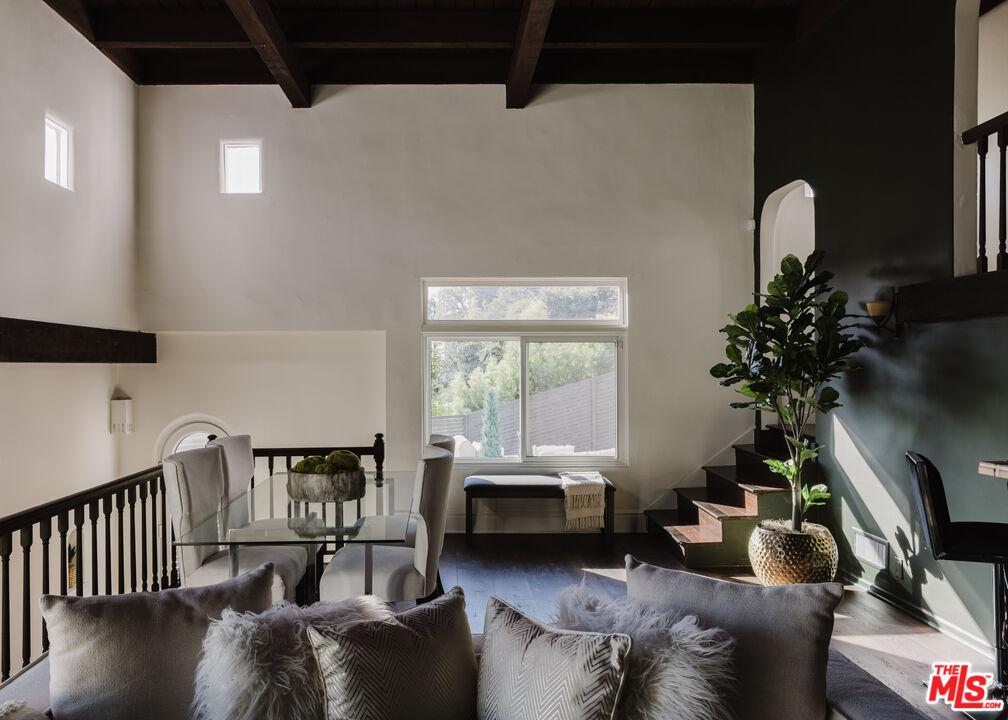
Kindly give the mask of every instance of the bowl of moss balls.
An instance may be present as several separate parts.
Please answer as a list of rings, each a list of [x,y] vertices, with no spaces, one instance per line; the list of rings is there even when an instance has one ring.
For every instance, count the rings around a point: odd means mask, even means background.
[[[354,453],[344,450],[335,450],[327,456],[309,456],[298,462],[288,473],[287,489],[290,499],[299,502],[337,502],[355,500],[364,496],[366,481],[359,457]]]

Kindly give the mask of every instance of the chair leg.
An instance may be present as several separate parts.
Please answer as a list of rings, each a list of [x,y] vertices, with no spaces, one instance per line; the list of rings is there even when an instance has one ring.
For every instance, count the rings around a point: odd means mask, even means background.
[[[421,605],[431,601],[444,594],[443,584],[441,578],[439,570],[438,572],[435,590],[429,595],[423,598],[416,599],[416,605]]]

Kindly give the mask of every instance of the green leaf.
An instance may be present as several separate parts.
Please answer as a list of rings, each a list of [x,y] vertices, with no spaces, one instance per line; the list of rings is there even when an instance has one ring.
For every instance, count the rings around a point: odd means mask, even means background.
[[[716,378],[722,378],[727,377],[732,370],[732,367],[724,363],[720,363],[713,366],[710,370],[711,375]]]
[[[790,275],[792,276],[796,275],[801,276],[803,273],[803,269],[802,264],[796,256],[791,253],[783,258],[781,265],[781,269],[782,275],[786,276]]]
[[[728,345],[725,351],[726,357],[736,365],[741,365],[742,361],[741,352],[738,347],[732,345]]]
[[[813,486],[807,486],[803,487],[801,492],[803,501],[803,513],[812,507],[825,505],[825,500],[829,499],[831,496],[826,485],[822,484],[818,484]]]
[[[765,459],[764,463],[775,473],[782,475],[790,481],[788,482],[793,482],[794,476],[794,465],[791,460],[784,461],[773,459]]]
[[[819,396],[819,403],[823,405],[834,404],[839,397],[839,392],[833,388],[828,386],[826,386],[821,389]]]

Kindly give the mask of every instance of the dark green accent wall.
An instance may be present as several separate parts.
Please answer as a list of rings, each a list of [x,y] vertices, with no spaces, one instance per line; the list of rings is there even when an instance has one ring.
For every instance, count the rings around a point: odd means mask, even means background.
[[[954,2],[950,0],[850,0],[818,33],[788,54],[755,88],[755,205],[757,218],[769,193],[795,179],[805,179],[815,190],[816,246],[826,252],[826,265],[836,273],[836,285],[851,294],[851,312],[864,312],[859,304],[894,286],[952,275],[953,246],[953,148]],[[818,439],[829,446],[820,463],[834,495],[824,516],[841,545],[841,568],[899,602],[990,640],[992,623],[990,566],[934,560],[923,544],[912,504],[904,453],[909,447],[929,456],[943,472],[954,517],[1008,521],[1008,492],[1003,483],[978,476],[977,461],[1008,454],[1008,318],[964,322],[905,326],[897,339],[866,331],[867,346],[858,356],[863,368],[839,384],[844,407],[819,420]],[[902,582],[855,559],[851,550],[854,526],[889,540],[891,552],[907,560],[910,576]]]

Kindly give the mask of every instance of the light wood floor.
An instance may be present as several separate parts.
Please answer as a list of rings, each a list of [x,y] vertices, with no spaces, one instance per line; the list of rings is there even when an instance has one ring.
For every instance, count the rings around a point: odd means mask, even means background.
[[[466,547],[463,535],[447,535],[441,561],[442,579],[446,590],[457,584],[465,590],[470,625],[475,634],[483,631],[485,601],[492,594],[534,617],[548,622],[554,611],[556,595],[565,587],[583,582],[597,595],[618,599],[626,597],[624,559],[627,552],[647,562],[668,567],[680,567],[660,540],[648,535],[617,535],[613,550],[605,550],[598,538],[582,535],[477,535],[472,548]],[[962,720],[962,716],[941,705],[926,705],[923,684],[934,662],[952,661],[969,662],[982,671],[993,671],[993,661],[857,588],[848,586],[836,614],[832,645],[930,717],[939,720]],[[756,583],[751,575],[710,573],[728,580]]]

